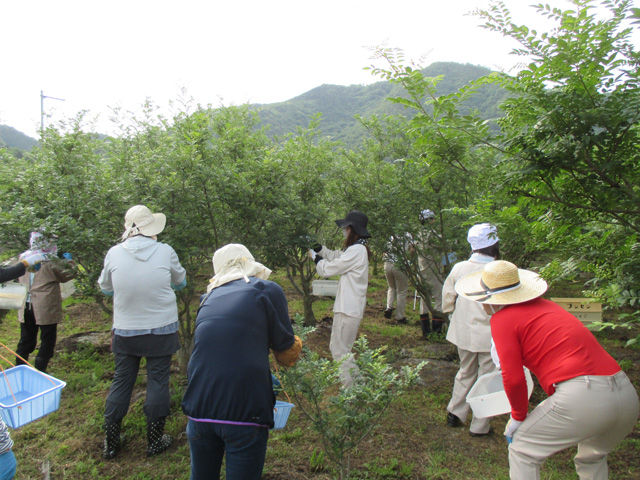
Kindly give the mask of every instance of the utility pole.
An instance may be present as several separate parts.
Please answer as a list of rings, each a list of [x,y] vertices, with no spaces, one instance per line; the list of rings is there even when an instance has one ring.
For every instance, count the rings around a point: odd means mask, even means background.
[[[41,101],[41,136],[43,135],[44,131],[44,99],[46,98],[61,101],[66,101],[63,99],[44,95],[42,89],[41,91],[40,97]]]

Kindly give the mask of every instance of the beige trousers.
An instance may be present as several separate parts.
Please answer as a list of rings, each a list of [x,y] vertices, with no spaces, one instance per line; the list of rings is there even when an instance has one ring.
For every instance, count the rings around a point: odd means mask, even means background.
[[[352,348],[357,336],[361,318],[352,317],[341,313],[334,313],[330,344],[330,349],[332,357],[335,361],[341,360],[345,357],[347,357],[341,366],[341,371],[340,376],[343,386],[348,387],[353,384],[353,377],[355,373],[351,371],[356,367],[355,362],[351,353]]]
[[[470,406],[466,401],[467,396],[479,376],[493,372],[496,368],[491,358],[490,352],[472,352],[458,348],[458,352],[460,359],[460,368],[454,380],[454,385],[452,397],[447,407],[447,411],[457,416],[462,422],[466,422],[470,410]],[[488,433],[490,429],[490,417],[484,418],[479,418],[472,416],[470,427],[470,432],[482,434]]]
[[[638,418],[639,410],[638,394],[624,372],[620,372],[612,376],[581,376],[558,384],[555,393],[536,407],[528,416],[513,436],[513,442],[509,447],[510,479],[515,480],[536,480],[540,478],[540,467],[549,456],[561,450],[578,445],[577,454],[573,459],[580,480],[604,480],[608,478],[607,455],[633,428]]]
[[[405,314],[408,286],[408,279],[407,275],[390,262],[385,262],[384,265],[385,275],[388,283],[387,302],[387,309],[391,309],[396,301],[396,310],[395,317],[397,320],[405,318]]]
[[[438,312],[442,312],[442,294],[443,284],[429,267],[421,270],[420,274],[427,284],[429,284],[431,288],[431,294],[434,300],[433,308]],[[427,305],[430,304],[421,296],[420,303],[420,314],[428,314],[429,310]]]

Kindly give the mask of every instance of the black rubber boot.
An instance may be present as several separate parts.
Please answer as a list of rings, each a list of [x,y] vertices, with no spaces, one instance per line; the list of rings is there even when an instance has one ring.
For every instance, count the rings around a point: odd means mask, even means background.
[[[103,454],[103,458],[108,459],[112,459],[116,456],[122,445],[121,432],[121,421],[116,423],[105,423],[104,426],[105,436]]]
[[[442,334],[443,324],[444,326],[444,321],[443,319],[434,317],[432,321],[432,329],[434,334]]]
[[[34,365],[36,369],[42,372],[46,372],[46,371],[50,358],[37,357],[36,356]]]
[[[161,453],[171,446],[173,439],[170,435],[164,434],[165,418],[163,418],[153,422],[147,421],[147,458]]]
[[[28,363],[29,355],[30,354],[22,354],[18,353],[19,356],[20,354],[20,357],[16,356],[15,360],[15,364],[16,366],[24,364],[26,364],[27,361]]]
[[[420,315],[420,324],[422,332],[422,337],[426,339],[430,335],[431,331],[430,319],[428,314],[424,314]]]
[[[391,319],[393,310],[392,308],[387,308],[384,312],[384,317],[388,319]]]

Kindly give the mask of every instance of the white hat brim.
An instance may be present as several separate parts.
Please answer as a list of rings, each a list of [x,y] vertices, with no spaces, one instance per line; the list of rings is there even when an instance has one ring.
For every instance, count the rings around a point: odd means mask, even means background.
[[[512,290],[491,295],[480,294],[476,295],[467,294],[484,290],[481,284],[482,270],[467,275],[456,282],[455,287],[456,292],[461,296],[475,302],[494,305],[505,305],[521,303],[537,298],[544,294],[548,287],[547,282],[538,274],[528,270],[518,269],[520,281],[520,286]]]
[[[138,229],[143,235],[148,236],[158,235],[160,233],[164,230],[166,223],[166,216],[161,213],[155,213],[151,215],[154,217],[154,221],[148,225],[141,227],[138,226]]]

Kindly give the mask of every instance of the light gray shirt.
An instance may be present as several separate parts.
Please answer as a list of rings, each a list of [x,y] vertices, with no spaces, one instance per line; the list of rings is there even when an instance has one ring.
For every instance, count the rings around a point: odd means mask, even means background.
[[[132,237],[110,249],[105,258],[103,270],[98,281],[100,289],[106,293],[113,292],[114,302],[113,328],[128,330],[147,330],[166,326],[178,320],[176,297],[171,285],[179,285],[184,282],[186,273],[172,247],[148,237],[137,236]]]

